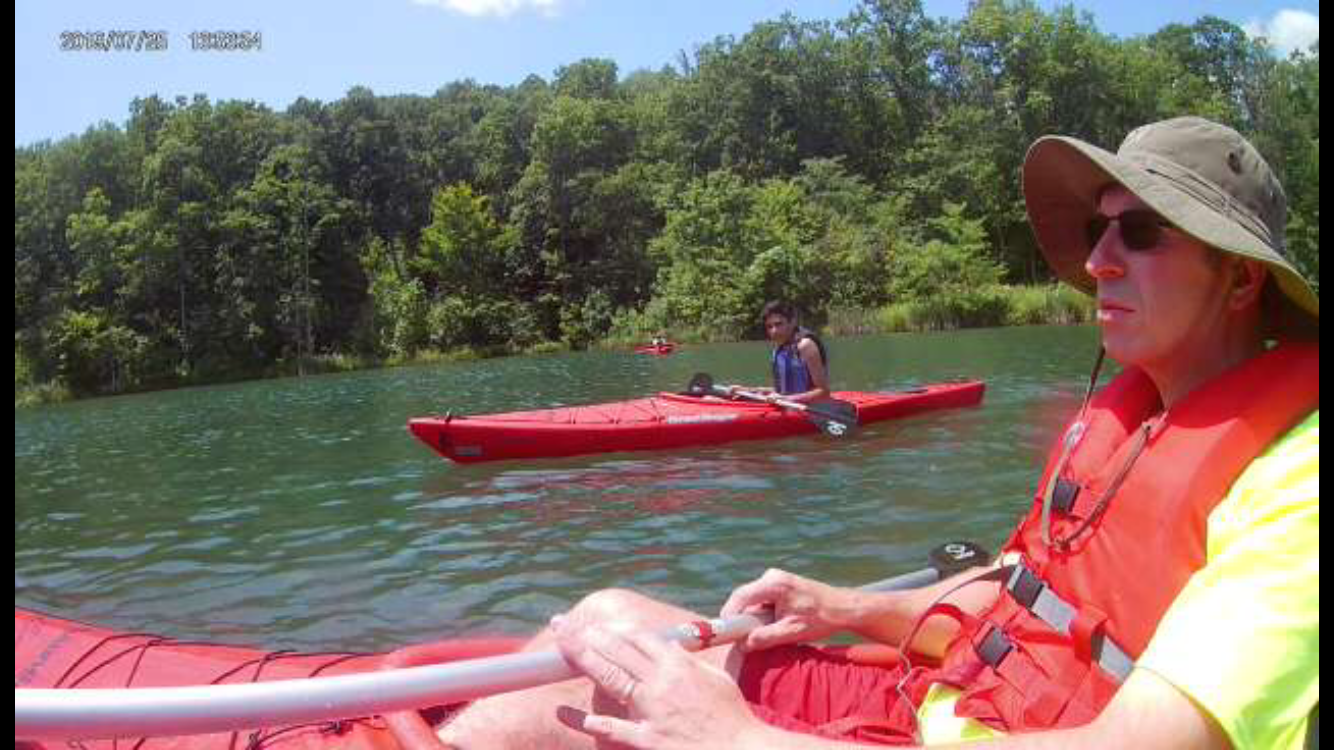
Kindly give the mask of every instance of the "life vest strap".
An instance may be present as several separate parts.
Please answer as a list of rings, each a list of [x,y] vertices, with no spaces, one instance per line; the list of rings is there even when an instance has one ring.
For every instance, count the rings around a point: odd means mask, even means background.
[[[1066,636],[1071,634],[1070,627],[1076,616],[1076,609],[1054,593],[1046,583],[1020,563],[1011,575],[1005,587],[1019,604],[1055,630]]]
[[[1014,644],[999,627],[993,624],[990,628],[988,633],[975,648],[980,659],[995,670],[999,666],[1014,648]]]
[[[1078,610],[1059,596],[1043,580],[1020,562],[1015,567],[1004,587],[1015,601],[1037,618],[1056,631],[1066,636],[1071,636],[1071,628],[1078,615]],[[1134,666],[1134,660],[1109,637],[1100,632],[1094,637],[1091,656],[1098,665],[1119,684],[1127,678]],[[993,663],[980,648],[978,655],[994,667],[1011,651],[998,643],[991,646],[990,653],[999,654],[999,658]],[[996,629],[982,644],[984,649],[1000,629]]]
[[[1134,660],[1112,640],[1104,634],[1100,634],[1094,638],[1094,659],[1101,669],[1108,674],[1119,684],[1124,682],[1130,675],[1135,665]]]

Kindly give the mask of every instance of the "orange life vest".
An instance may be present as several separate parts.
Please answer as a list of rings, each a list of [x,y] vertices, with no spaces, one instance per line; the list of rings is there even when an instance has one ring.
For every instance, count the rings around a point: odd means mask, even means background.
[[[1139,370],[1126,370],[1095,396],[1080,420],[1085,428],[1048,493],[1048,484],[1061,461],[1063,446],[1059,442],[1048,462],[1034,507],[1002,550],[1020,555],[1021,565],[1006,572],[998,602],[978,619],[952,611],[965,625],[949,647],[940,668],[924,674],[925,682],[942,682],[962,690],[955,712],[1009,733],[1087,724],[1106,706],[1190,576],[1206,562],[1207,517],[1252,460],[1319,405],[1318,346],[1287,344],[1246,361],[1196,389],[1159,418],[1161,406],[1154,384]],[[1043,503],[1049,493],[1054,498],[1049,531],[1044,542]]]

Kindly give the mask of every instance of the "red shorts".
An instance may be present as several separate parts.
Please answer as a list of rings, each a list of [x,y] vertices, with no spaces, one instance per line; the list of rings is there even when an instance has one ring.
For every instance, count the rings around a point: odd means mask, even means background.
[[[738,683],[753,712],[767,723],[787,730],[841,740],[886,745],[913,744],[916,717],[913,705],[901,697],[896,688],[904,673],[902,664],[889,667],[856,663],[835,651],[800,645],[785,646],[747,654],[738,679]]]

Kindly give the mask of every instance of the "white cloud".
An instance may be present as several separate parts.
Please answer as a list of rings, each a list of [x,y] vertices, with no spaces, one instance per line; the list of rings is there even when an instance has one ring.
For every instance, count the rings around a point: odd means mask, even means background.
[[[1265,37],[1277,52],[1285,57],[1295,50],[1307,50],[1311,44],[1319,39],[1319,17],[1308,12],[1284,9],[1280,11],[1267,21],[1252,19],[1242,26],[1250,37]]]
[[[528,9],[533,9],[547,16],[555,16],[559,10],[562,0],[413,0],[420,5],[435,6],[474,17],[481,17],[491,15],[499,17],[506,17]]]

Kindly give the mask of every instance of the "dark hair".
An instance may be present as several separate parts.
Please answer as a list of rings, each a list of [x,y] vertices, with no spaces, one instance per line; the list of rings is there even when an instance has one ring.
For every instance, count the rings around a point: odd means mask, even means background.
[[[792,305],[786,302],[778,300],[771,300],[763,308],[760,318],[761,322],[767,321],[768,316],[776,314],[779,315],[790,321],[796,320],[795,310]]]

